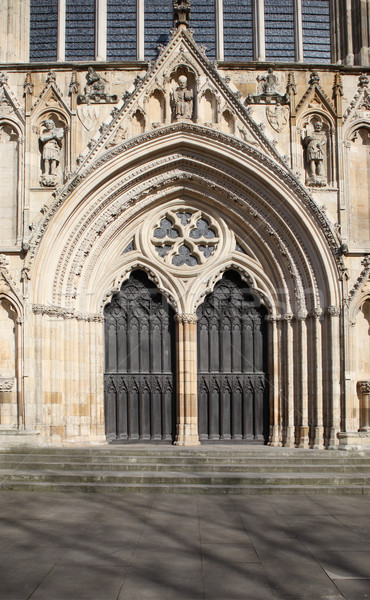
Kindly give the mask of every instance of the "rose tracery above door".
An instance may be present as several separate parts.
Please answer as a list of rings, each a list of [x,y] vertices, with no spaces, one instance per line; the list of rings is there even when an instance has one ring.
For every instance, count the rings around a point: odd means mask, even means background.
[[[220,238],[219,227],[213,218],[198,210],[187,209],[170,210],[160,216],[156,221],[152,233],[151,242],[159,258],[163,260],[166,264],[178,267],[192,267],[205,263],[214,253],[218,246]]]

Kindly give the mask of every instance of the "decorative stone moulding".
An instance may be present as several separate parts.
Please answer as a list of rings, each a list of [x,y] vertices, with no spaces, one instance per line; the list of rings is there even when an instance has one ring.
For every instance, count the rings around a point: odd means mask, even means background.
[[[6,378],[0,377],[0,392],[9,392],[13,391],[15,383],[15,379],[14,377],[10,378]]]

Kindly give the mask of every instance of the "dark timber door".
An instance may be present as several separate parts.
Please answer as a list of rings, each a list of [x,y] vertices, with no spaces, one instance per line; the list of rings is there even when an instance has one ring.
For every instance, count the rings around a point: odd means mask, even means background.
[[[176,395],[174,374],[175,346],[174,315],[166,300],[142,272],[135,272],[113,297],[111,303],[106,306],[104,311],[105,333],[105,414],[106,434],[109,441],[162,440],[172,441],[174,436]]]
[[[198,415],[200,440],[243,440],[266,439],[268,431],[268,402],[266,376],[266,333],[265,310],[260,305],[248,286],[241,279],[239,275],[229,271],[215,286],[213,293],[209,295],[198,309]]]

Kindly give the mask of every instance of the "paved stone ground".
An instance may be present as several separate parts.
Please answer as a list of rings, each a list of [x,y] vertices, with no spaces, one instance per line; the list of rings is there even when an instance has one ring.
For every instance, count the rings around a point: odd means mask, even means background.
[[[370,598],[370,497],[321,495],[303,496],[241,496],[106,494],[28,493],[4,491],[0,493],[0,600],[133,600],[260,599],[301,600],[341,599],[354,600]]]

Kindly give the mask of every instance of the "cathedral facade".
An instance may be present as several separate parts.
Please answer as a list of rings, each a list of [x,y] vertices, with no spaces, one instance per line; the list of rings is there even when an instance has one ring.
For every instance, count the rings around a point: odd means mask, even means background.
[[[265,443],[274,446],[313,448],[362,448],[370,444],[370,227],[369,156],[370,132],[369,3],[320,0],[224,0],[126,1],[13,0],[0,6],[3,28],[0,53],[0,444],[72,445],[140,442],[197,445],[201,443]]]

